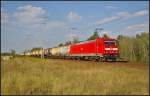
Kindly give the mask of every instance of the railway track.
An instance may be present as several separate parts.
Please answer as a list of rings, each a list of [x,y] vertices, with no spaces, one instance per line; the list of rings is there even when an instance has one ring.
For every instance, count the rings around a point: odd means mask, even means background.
[[[78,60],[74,59],[67,59],[54,57],[48,57],[46,58],[45,56],[45,59],[53,59],[66,60],[71,61],[69,60],[74,61],[87,61],[100,62],[120,62],[127,63],[129,61],[126,60],[122,60],[124,59],[120,58],[117,60],[113,60],[101,61],[92,60],[86,59],[82,59]],[[40,58],[39,56],[38,58]]]

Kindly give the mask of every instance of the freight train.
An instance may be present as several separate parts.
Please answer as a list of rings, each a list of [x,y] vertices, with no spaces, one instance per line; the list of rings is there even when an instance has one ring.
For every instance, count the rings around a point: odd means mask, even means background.
[[[79,60],[84,59],[91,60],[102,61],[113,60],[115,61],[119,56],[119,52],[118,48],[117,41],[116,39],[108,38],[96,38],[95,40],[87,41],[82,42],[68,45],[66,45],[58,47],[49,48],[40,50],[36,50],[28,53],[28,55],[32,56],[41,57],[39,56],[44,56],[46,58],[55,58],[72,59]]]

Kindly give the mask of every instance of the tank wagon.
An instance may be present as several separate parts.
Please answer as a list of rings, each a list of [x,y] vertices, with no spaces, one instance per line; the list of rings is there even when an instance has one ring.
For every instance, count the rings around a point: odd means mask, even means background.
[[[38,52],[31,52],[31,55],[34,56],[40,56],[44,54],[44,57],[54,57],[68,59],[78,59],[76,60],[84,59],[100,61],[115,60],[119,57],[119,52],[118,48],[117,41],[116,39],[108,38],[96,38],[95,40],[87,41],[82,42],[68,45],[57,47],[49,48],[42,50],[35,50]]]

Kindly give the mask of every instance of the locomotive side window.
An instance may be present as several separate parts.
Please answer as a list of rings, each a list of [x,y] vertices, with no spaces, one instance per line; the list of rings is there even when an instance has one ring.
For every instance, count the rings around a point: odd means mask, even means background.
[[[116,41],[104,41],[105,46],[115,46],[116,45]]]
[[[110,44],[108,43],[110,42],[106,41],[103,43],[107,46]]]

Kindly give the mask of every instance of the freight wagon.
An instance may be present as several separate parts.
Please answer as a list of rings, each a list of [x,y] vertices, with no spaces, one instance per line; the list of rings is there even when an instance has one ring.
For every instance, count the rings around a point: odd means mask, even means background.
[[[51,49],[51,52],[52,56],[59,56],[60,54],[60,47],[55,47]]]

